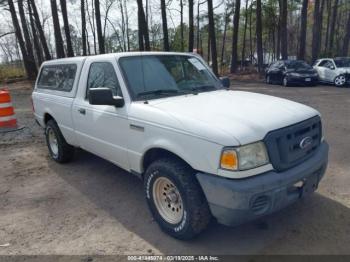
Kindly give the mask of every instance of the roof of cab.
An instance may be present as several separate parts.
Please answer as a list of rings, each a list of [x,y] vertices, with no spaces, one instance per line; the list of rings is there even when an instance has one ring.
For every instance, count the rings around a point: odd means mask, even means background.
[[[68,63],[80,63],[87,59],[92,60],[96,59],[100,59],[102,57],[106,57],[110,58],[113,57],[117,58],[124,57],[132,56],[149,55],[191,55],[195,56],[198,54],[194,53],[190,53],[172,52],[154,52],[156,51],[148,52],[142,52],[139,51],[135,52],[129,52],[113,53],[97,55],[87,56],[80,56],[67,58],[63,58],[50,60],[44,62],[43,65],[48,65]]]

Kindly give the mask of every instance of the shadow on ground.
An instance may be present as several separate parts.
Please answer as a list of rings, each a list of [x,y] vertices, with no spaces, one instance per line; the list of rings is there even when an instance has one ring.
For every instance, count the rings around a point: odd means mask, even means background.
[[[67,165],[62,166],[49,161],[51,170],[80,192],[99,209],[101,209],[109,214],[126,228],[152,245],[165,254],[258,254],[262,253],[269,254],[338,254],[350,252],[346,246],[350,239],[350,209],[339,203],[318,193],[304,199],[282,211],[251,223],[233,228],[227,227],[214,223],[202,234],[196,239],[184,242],[176,240],[162,233],[149,213],[143,193],[142,183],[139,179],[108,162],[87,152],[79,150],[76,157],[75,161]]]

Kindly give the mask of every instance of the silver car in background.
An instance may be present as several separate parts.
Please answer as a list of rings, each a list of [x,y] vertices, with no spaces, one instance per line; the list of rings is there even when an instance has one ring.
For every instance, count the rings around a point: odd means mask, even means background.
[[[333,84],[338,87],[342,87],[349,83],[350,79],[350,57],[340,57],[336,58],[326,58],[320,59],[316,61],[313,67],[317,70],[319,77],[319,81],[322,82],[329,83]]]

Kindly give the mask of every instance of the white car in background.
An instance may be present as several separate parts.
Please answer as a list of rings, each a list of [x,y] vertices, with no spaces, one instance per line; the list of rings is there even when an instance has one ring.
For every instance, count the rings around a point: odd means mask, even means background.
[[[350,80],[350,57],[341,57],[337,58],[328,58],[320,59],[316,61],[313,67],[317,70],[319,77],[319,81],[333,84],[338,87],[341,87],[346,85]]]

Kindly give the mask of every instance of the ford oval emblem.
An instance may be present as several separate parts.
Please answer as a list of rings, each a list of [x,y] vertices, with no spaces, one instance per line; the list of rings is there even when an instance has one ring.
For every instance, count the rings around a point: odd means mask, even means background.
[[[308,136],[304,138],[303,138],[300,143],[299,145],[301,149],[305,149],[311,146],[313,142],[313,138],[309,136]]]

